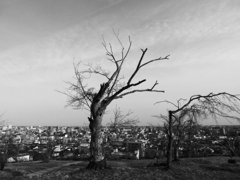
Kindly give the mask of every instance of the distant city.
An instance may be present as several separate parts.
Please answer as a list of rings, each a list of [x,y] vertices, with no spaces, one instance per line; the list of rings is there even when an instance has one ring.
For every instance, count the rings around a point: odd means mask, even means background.
[[[85,159],[89,157],[89,151],[91,135],[88,126],[74,126],[70,127],[64,126],[17,126],[7,125],[0,127],[1,146],[1,150],[6,149],[6,144],[10,147],[17,148],[17,155],[18,159],[9,157],[9,162],[20,161],[43,160],[44,156],[40,155],[48,152],[51,159]],[[151,126],[137,126],[131,127],[111,128],[106,126],[102,128],[103,136],[103,143],[108,154],[108,159],[125,158],[132,159],[136,158],[135,151],[139,150],[139,158],[156,158],[159,150],[160,151],[166,152],[167,135],[163,127]],[[226,146],[226,139],[230,140],[234,149],[239,149],[240,135],[240,125],[230,125],[226,126],[204,126],[192,127],[190,131],[183,133],[181,139],[174,135],[175,140],[180,140],[179,155],[183,157],[187,156],[189,142],[191,142],[191,156],[224,155],[228,154],[229,150]],[[11,143],[9,140],[10,138],[5,137],[11,137]]]

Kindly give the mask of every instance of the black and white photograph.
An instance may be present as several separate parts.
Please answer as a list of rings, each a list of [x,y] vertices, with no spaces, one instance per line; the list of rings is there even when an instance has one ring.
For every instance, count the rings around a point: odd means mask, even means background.
[[[0,179],[13,180],[137,180],[240,180],[240,84],[238,78],[240,78],[240,0],[0,0]]]

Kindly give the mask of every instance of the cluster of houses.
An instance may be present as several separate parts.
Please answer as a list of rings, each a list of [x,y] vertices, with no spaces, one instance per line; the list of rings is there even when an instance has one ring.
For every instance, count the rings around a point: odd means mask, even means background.
[[[13,126],[9,125],[0,127],[0,151],[6,150],[6,143],[9,147],[14,146],[17,150],[17,158],[9,157],[8,162],[20,161],[39,160],[45,156],[40,155],[47,152],[54,159],[65,159],[69,158],[82,159],[89,157],[89,151],[91,135],[88,127],[81,127],[45,126]],[[153,127],[155,126],[147,127],[138,126],[132,127],[117,128],[113,129],[108,127],[103,127],[104,140],[104,146],[108,159],[113,159],[124,158],[128,159],[149,158],[155,158],[159,149],[166,152],[167,140],[167,136],[163,127]],[[239,151],[240,133],[240,126],[202,126],[196,130],[191,135],[191,139],[189,133],[186,133],[180,141],[181,143],[179,147],[182,156],[184,156],[184,151],[191,140],[191,145],[196,153],[196,146],[199,150],[203,147],[208,150],[208,153],[214,155],[225,155],[228,151],[225,141],[228,140],[232,143],[232,147]],[[10,140],[6,141],[6,137],[11,137],[11,143]],[[176,141],[177,137],[178,136],[174,136]]]

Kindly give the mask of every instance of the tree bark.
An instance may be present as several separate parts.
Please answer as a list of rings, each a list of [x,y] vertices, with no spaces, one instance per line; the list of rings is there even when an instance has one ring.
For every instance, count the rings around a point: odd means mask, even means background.
[[[172,111],[169,111],[169,125],[168,140],[167,155],[167,168],[170,168],[172,161],[172,144],[173,140],[172,131]]]
[[[179,144],[175,144],[174,149],[174,161],[179,161]]]
[[[103,135],[101,129],[102,131],[102,115],[98,115],[95,119],[89,118],[88,118],[90,122],[89,126],[91,134],[90,151],[90,156],[89,163],[87,167],[87,169],[104,169],[108,168],[106,161],[105,155],[103,147]]]

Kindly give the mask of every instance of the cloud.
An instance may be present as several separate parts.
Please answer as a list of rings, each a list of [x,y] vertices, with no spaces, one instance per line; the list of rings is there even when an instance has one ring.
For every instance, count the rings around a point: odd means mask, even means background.
[[[164,46],[180,42],[183,43],[189,43],[200,40],[204,38],[212,38],[222,36],[229,36],[239,35],[240,25],[237,20],[240,18],[240,13],[237,8],[233,7],[235,4],[224,2],[219,2],[206,3],[205,1],[201,3],[196,3],[196,1],[192,1],[192,3],[186,3],[186,6],[183,6],[184,2],[175,3],[170,3],[160,4],[157,6],[153,7],[153,12],[149,11],[149,15],[145,17],[145,22],[143,21],[133,29],[131,34],[135,34],[139,37],[148,37],[146,38],[137,38],[143,40],[139,43],[144,44],[150,45],[159,43],[159,42],[164,44]]]
[[[77,62],[81,60],[84,61],[88,61],[99,56],[104,56],[104,50],[101,44],[101,36],[97,33],[87,24],[82,24],[60,32],[50,37],[42,39],[39,41],[30,43],[30,44],[6,51],[0,54],[0,75],[5,77],[9,80],[4,79],[5,85],[10,84],[18,84],[19,80],[23,83],[30,83],[45,82],[53,80],[58,78],[61,79],[61,77],[57,77],[60,69],[62,76],[72,70],[72,65],[73,61]]]
[[[47,81],[52,78],[53,79],[57,77],[57,72],[61,69],[63,74],[72,71],[72,61],[84,61],[100,63],[106,68],[109,64],[106,60],[105,51],[101,44],[102,40],[102,33],[106,41],[111,43],[114,49],[115,54],[119,55],[121,49],[116,39],[112,33],[112,27],[116,30],[120,29],[120,37],[126,47],[128,46],[128,35],[130,35],[133,42],[132,50],[130,54],[127,66],[128,70],[134,68],[141,53],[140,48],[149,48],[146,59],[156,58],[160,56],[165,56],[169,54],[180,54],[182,59],[193,59],[192,54],[198,54],[199,49],[193,51],[191,46],[198,47],[208,41],[215,38],[232,37],[240,33],[240,25],[236,22],[240,15],[236,8],[231,11],[222,3],[218,6],[217,11],[211,12],[212,4],[203,5],[200,9],[195,9],[191,10],[192,6],[187,6],[179,12],[187,12],[180,15],[171,11],[168,15],[163,14],[166,9],[168,10],[171,3],[163,5],[159,2],[160,6],[153,6],[153,12],[151,13],[151,9],[147,9],[142,15],[136,16],[134,12],[129,11],[130,6],[118,10],[109,17],[108,11],[102,13],[95,17],[83,21],[79,24],[62,30],[50,36],[31,43],[0,54],[0,74],[6,76],[11,75],[22,76],[30,73],[35,77],[37,81]],[[163,66],[168,67],[167,63],[159,63],[159,66]],[[151,14],[142,20],[141,20],[146,14]],[[138,20],[131,25],[135,17]],[[156,68],[155,64],[147,68]],[[127,17],[131,17],[128,23],[126,20]],[[181,47],[184,46],[190,48],[187,50]],[[121,1],[111,1],[113,4]],[[30,83],[35,79],[29,78]],[[143,7],[138,7],[137,11]],[[48,77],[49,73],[53,76]]]

